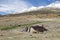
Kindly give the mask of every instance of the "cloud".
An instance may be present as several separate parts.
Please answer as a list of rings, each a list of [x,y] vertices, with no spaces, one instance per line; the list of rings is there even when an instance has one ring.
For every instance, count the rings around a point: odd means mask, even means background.
[[[60,1],[56,1],[48,5],[44,6],[39,6],[37,7],[33,6],[28,9],[22,10],[26,12],[33,11],[39,10],[39,9],[48,7],[59,8],[60,8]]]
[[[7,4],[6,2],[5,2],[1,4],[0,5],[0,12],[4,12],[8,14],[11,13],[15,14],[14,13],[26,12],[38,10],[42,8],[49,7],[60,8],[60,1],[56,1],[46,6],[40,6],[36,7],[32,5],[33,4],[26,2],[28,1],[20,0],[8,0]],[[5,1],[6,1],[7,0],[5,0]],[[49,0],[49,1],[50,1],[51,0]]]
[[[8,0],[8,3],[2,4],[4,3],[0,4],[0,12],[13,13],[21,12],[25,9],[27,9],[33,5],[25,1],[21,0],[15,0],[11,1],[13,0]]]
[[[60,8],[60,1],[56,1],[48,5],[44,6],[40,6],[36,7],[34,6],[28,9],[26,9],[26,13],[28,11],[34,11],[38,10],[42,8],[51,7],[56,8]]]
[[[5,12],[7,14],[11,13],[9,14],[14,13],[12,14],[16,13],[27,12],[37,10],[44,7],[45,6],[42,6],[36,7],[32,5],[32,4],[27,2],[23,0],[12,0],[14,1],[10,0],[7,2],[9,3],[0,4],[0,12]]]
[[[24,12],[35,11],[45,7],[46,6],[41,6],[37,7],[33,6],[27,9],[25,9],[21,12]]]
[[[48,7],[60,8],[60,1],[56,1],[52,3],[47,6]]]

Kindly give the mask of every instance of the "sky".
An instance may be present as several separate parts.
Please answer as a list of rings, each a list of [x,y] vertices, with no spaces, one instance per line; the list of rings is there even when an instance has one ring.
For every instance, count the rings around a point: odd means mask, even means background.
[[[28,11],[33,10],[34,10],[45,7],[59,7],[60,9],[60,0],[0,0],[0,14],[4,15],[7,14],[11,14],[20,13],[26,11],[30,10]]]

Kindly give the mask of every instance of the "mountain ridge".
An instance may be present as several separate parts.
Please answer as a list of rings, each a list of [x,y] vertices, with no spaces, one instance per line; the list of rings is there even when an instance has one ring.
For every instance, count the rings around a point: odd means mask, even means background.
[[[60,9],[58,8],[48,7],[44,7],[46,8],[41,8],[37,10],[30,11],[19,13],[12,14],[11,12],[11,14],[3,15],[1,16],[7,16],[11,15],[9,16],[16,15],[21,15],[25,14],[23,15],[28,14],[32,14],[30,13],[34,14],[32,13],[37,14],[35,13],[39,14],[37,13],[44,14],[51,13],[49,14],[53,13],[58,14],[60,13]],[[44,13],[45,12],[47,13]]]

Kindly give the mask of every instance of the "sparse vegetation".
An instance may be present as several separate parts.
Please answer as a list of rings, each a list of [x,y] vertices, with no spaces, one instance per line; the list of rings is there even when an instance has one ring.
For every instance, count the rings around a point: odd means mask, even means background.
[[[8,30],[20,27],[21,26],[15,25],[13,26],[8,26],[7,28],[7,26],[0,28],[0,30]]]
[[[4,15],[0,15],[0,40],[60,40],[60,18],[59,20],[60,16],[60,9],[48,8],[46,9],[45,7],[45,9],[34,11],[22,13],[20,14],[21,13],[17,14],[12,14]],[[23,32],[23,33],[19,30],[24,27],[28,27],[32,25],[42,25],[40,24],[44,24],[44,28],[45,27],[49,30],[47,32],[36,34],[32,34],[32,36],[30,36],[30,33],[26,32],[28,33]]]
[[[0,30],[7,30],[16,28],[21,27],[29,26],[40,23],[43,23],[38,21],[36,22],[27,24],[23,24],[17,25],[19,24],[7,26],[4,27],[0,27]]]
[[[57,39],[60,40],[60,27],[59,27],[59,24],[60,22],[59,21],[45,21],[45,22],[40,22],[38,23],[39,22],[31,23],[31,24],[22,24],[22,25],[17,25],[21,27],[25,26],[24,27],[28,25],[29,26],[33,24],[36,24],[36,23],[39,24],[39,25],[43,23],[45,26],[47,25],[47,27],[46,28],[49,30],[47,32],[44,32],[44,33],[39,33],[39,34],[32,34],[32,36],[29,36],[30,34],[29,33],[25,33],[23,32],[23,33],[20,33],[20,31],[19,30],[15,31],[16,29],[15,30],[11,30],[11,32],[9,31],[8,32],[3,32],[3,34],[0,34],[4,36],[0,36],[0,40],[7,40],[8,39],[8,40],[57,40]],[[17,31],[19,31],[18,33]],[[57,25],[56,24],[57,24]],[[7,34],[7,35],[6,35]]]

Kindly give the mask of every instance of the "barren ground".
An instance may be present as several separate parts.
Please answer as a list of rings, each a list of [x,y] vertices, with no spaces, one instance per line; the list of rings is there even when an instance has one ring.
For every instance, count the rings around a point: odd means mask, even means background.
[[[47,18],[49,17],[45,18],[40,18],[38,14],[38,16],[34,15],[33,16],[31,15],[27,15],[25,16],[10,17],[0,17],[0,40],[60,40],[60,21],[59,17],[57,18]],[[24,27],[29,26],[27,27],[34,25],[42,25],[43,23],[44,27],[48,29],[48,31],[43,33],[36,34],[32,34],[32,36],[30,36],[30,33],[26,32],[21,32],[21,29]],[[20,26],[20,27],[17,26],[21,25]],[[42,16],[45,17],[47,16]],[[4,30],[1,30],[2,29]]]

